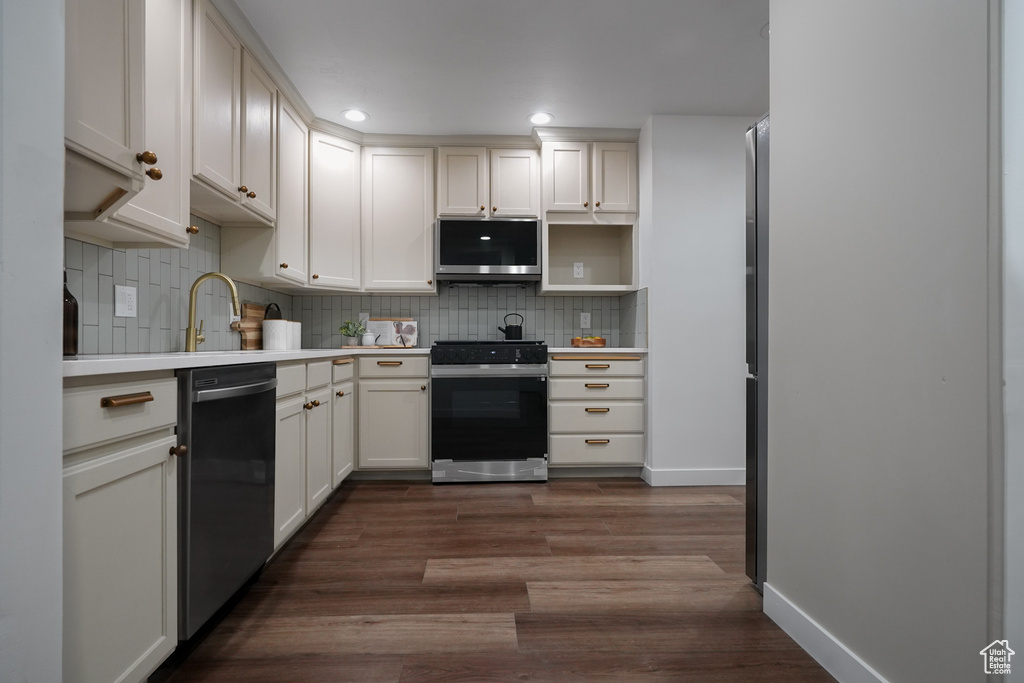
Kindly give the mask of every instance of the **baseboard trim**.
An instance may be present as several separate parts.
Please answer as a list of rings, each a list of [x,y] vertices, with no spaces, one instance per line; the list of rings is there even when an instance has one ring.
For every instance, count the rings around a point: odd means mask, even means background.
[[[784,630],[787,634],[836,679],[845,683],[887,683],[885,679],[842,643],[766,581],[763,587],[763,612]]]
[[[640,477],[651,486],[728,486],[744,485],[746,480],[746,468],[685,469],[657,470],[645,465]]]

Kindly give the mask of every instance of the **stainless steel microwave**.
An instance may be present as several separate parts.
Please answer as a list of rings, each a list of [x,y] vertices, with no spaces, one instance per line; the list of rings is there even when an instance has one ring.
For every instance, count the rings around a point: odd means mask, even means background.
[[[474,282],[523,281],[538,281],[541,276],[541,222],[536,219],[507,219],[443,218],[438,220],[435,235],[435,272],[437,281]]]

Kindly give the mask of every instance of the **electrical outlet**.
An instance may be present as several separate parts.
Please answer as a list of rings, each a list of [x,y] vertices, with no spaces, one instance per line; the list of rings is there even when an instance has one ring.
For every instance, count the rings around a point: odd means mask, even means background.
[[[583,262],[574,262],[573,267],[573,277],[576,279],[580,279],[584,278],[584,266]]]
[[[137,287],[115,285],[115,306],[114,317],[137,317]]]
[[[590,329],[591,325],[591,313],[587,312],[581,312],[580,317],[580,325],[581,329]]]

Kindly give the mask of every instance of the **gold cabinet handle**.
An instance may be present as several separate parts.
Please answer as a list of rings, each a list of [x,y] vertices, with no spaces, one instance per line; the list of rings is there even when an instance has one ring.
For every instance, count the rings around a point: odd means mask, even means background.
[[[584,208],[588,207],[590,202],[586,201],[583,204]]]
[[[611,408],[591,408],[587,407],[589,408],[585,408],[585,411],[589,413],[609,413]]]
[[[311,410],[315,407],[312,402],[308,402],[302,405],[305,410]]]
[[[186,445],[182,444],[175,447],[171,447],[169,451],[169,455],[176,456],[180,457],[186,455],[188,449]]]
[[[249,191],[246,185],[242,185],[238,187],[238,191],[243,193],[247,193]]]
[[[400,366],[404,363],[401,361],[377,361],[377,366]]]
[[[334,359],[332,363],[334,365],[341,365],[352,364],[355,360],[351,358],[343,358],[341,359]]]
[[[163,175],[161,170],[156,167],[152,167],[146,171],[146,175],[154,181],[158,181],[162,179]]]
[[[254,191],[249,191],[246,196],[250,198],[251,199],[255,199],[257,195]]]
[[[317,280],[315,279],[319,279],[319,275],[316,273],[315,272],[312,276],[312,279]]]
[[[585,439],[585,443],[591,445],[609,444],[611,439]]]
[[[120,407],[154,401],[154,397],[149,391],[136,393],[106,397],[100,399],[101,407],[107,408],[112,407]]]
[[[585,383],[585,387],[589,389],[593,388],[596,389],[602,389],[609,388],[610,385],[606,383]]]
[[[283,269],[287,269],[289,266],[287,262],[282,262],[279,266]]]
[[[136,158],[138,162],[148,165],[152,165],[157,163],[157,155],[153,152],[148,150],[143,152],[136,154]]]
[[[585,368],[590,369],[607,369],[611,368],[609,364],[585,364]]]
[[[342,397],[346,394],[343,393],[345,392],[340,390],[336,392],[336,396],[338,397]]]
[[[190,225],[186,227],[186,232],[190,234],[198,234],[199,230],[198,226],[192,225]]]

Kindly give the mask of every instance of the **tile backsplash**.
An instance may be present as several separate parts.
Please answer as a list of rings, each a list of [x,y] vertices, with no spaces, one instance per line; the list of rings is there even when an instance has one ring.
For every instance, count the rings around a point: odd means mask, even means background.
[[[303,348],[339,348],[343,342],[338,328],[347,320],[363,317],[404,317],[418,320],[418,346],[427,347],[437,339],[497,340],[504,337],[498,329],[507,313],[522,314],[525,339],[542,339],[550,346],[569,346],[573,336],[593,335],[607,338],[609,347],[646,346],[647,291],[642,290],[619,297],[537,296],[537,284],[514,287],[471,287],[441,286],[437,296],[330,295],[290,295],[236,281],[241,302],[265,305],[274,302],[280,306],[283,318],[302,321]],[[190,220],[200,228],[187,249],[113,249],[65,238],[65,264],[69,289],[79,302],[79,354],[114,353],[144,353],[183,351],[190,287],[199,275],[220,270],[220,227],[193,215]],[[197,322],[205,319],[203,351],[240,349],[240,334],[229,329],[231,308],[228,288],[220,281],[209,281],[197,294]],[[137,287],[138,313],[136,318],[114,317],[114,285]],[[580,329],[580,313],[591,313],[591,329]]]

